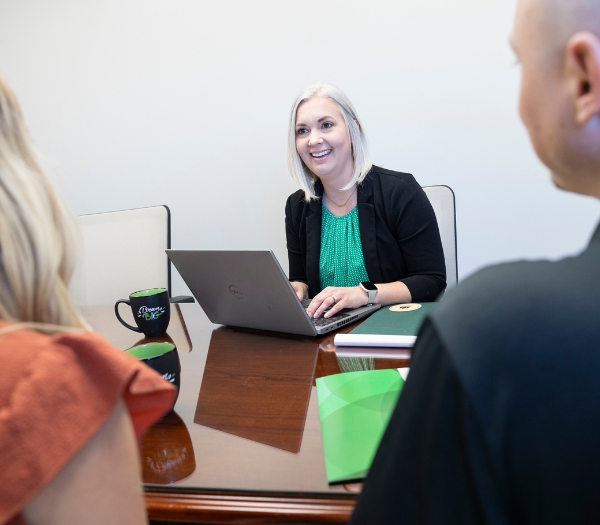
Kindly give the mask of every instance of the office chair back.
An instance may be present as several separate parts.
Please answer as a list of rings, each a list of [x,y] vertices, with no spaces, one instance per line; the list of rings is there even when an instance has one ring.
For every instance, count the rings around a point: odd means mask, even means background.
[[[127,298],[130,293],[142,289],[156,287],[165,287],[171,297],[171,287],[170,264],[164,250],[170,247],[170,212],[167,206],[150,207],[113,212],[77,216],[82,235],[82,246],[71,286],[71,293],[75,304],[79,306],[102,305],[114,304],[119,298]]]
[[[456,231],[455,198],[454,193],[450,187],[443,185],[429,186],[423,188],[433,207],[438,223],[445,258],[446,270],[447,290],[458,283],[457,263],[457,240]]]

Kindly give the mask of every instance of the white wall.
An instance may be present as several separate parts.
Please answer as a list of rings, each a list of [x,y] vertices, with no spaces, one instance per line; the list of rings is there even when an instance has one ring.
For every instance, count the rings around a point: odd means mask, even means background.
[[[52,163],[52,178],[75,214],[167,204],[173,213],[173,248],[271,248],[287,268],[283,219],[286,196],[296,189],[286,170],[285,156],[288,110],[299,89],[316,80],[333,82],[346,91],[355,104],[369,136],[375,162],[388,168],[412,172],[422,185],[448,184],[456,191],[459,250],[459,274],[461,278],[485,264],[516,258],[556,257],[579,251],[589,238],[598,215],[598,204],[590,199],[564,194],[551,185],[546,169],[536,159],[516,113],[519,71],[508,44],[515,0],[443,0],[306,0],[302,2],[279,0],[104,0],[100,2],[78,0],[0,0],[0,72],[19,94],[34,140]],[[175,293],[183,293],[183,283],[175,280]]]

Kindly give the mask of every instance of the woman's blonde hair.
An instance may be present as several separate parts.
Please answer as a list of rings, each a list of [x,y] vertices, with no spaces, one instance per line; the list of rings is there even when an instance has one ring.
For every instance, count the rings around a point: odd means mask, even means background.
[[[342,113],[351,141],[353,160],[353,176],[343,190],[351,188],[355,184],[360,183],[371,169],[372,164],[367,145],[367,141],[356,111],[346,94],[334,85],[321,83],[315,83],[305,88],[296,98],[291,109],[288,134],[288,167],[291,174],[305,193],[305,198],[307,202],[317,197],[315,191],[314,186],[317,176],[308,169],[301,159],[296,148],[296,122],[297,110],[301,103],[313,97],[327,97],[334,101]]]
[[[41,324],[85,329],[85,324],[74,309],[69,294],[68,285],[72,274],[77,238],[77,230],[74,220],[57,195],[41,166],[38,153],[32,143],[17,98],[7,83],[0,76],[0,319],[13,323],[37,323]]]

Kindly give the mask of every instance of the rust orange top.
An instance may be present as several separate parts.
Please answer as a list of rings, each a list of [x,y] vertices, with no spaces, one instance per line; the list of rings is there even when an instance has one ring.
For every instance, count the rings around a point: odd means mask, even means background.
[[[27,502],[50,481],[83,446],[108,418],[120,397],[124,399],[130,413],[135,431],[139,440],[147,428],[172,407],[175,392],[173,387],[145,364],[115,348],[98,334],[88,332],[66,333],[50,336],[27,330],[18,330],[0,336],[0,524],[24,524],[21,511]]]

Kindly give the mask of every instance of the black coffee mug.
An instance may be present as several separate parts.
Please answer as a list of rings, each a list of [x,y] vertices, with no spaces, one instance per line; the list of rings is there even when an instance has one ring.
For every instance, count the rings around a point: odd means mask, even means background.
[[[151,342],[128,348],[126,352],[139,360],[143,362],[156,371],[167,381],[177,387],[176,400],[180,386],[180,365],[179,356],[176,347],[173,343],[165,342]]]
[[[134,331],[142,333],[147,337],[158,337],[166,334],[170,319],[170,304],[168,294],[166,288],[154,288],[138,291],[130,294],[129,300],[121,299],[115,303],[115,314],[119,321],[126,327]],[[131,307],[137,327],[130,325],[121,318],[118,311],[118,307],[121,302],[127,304]]]

